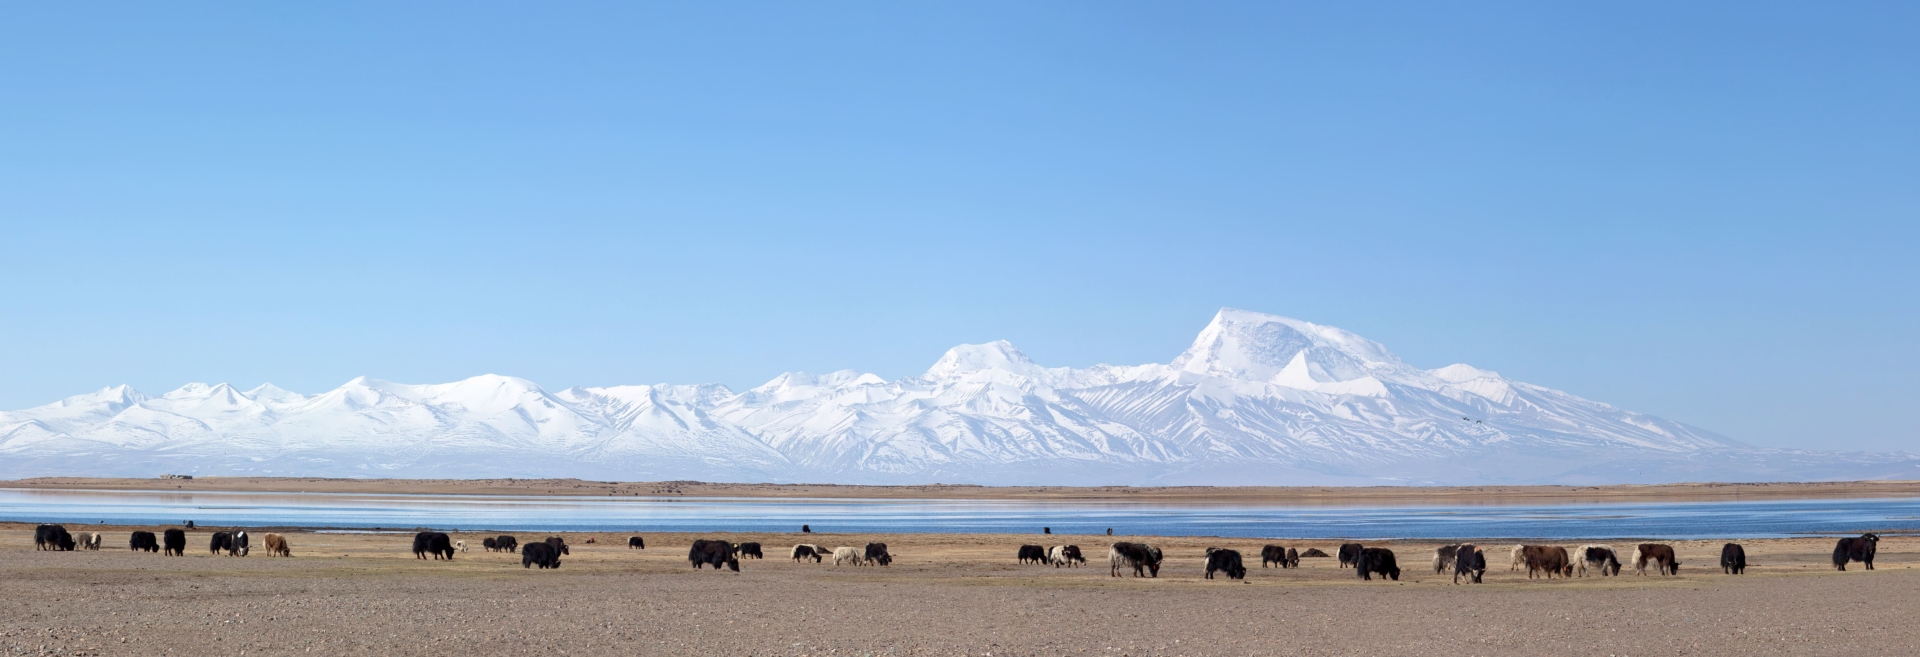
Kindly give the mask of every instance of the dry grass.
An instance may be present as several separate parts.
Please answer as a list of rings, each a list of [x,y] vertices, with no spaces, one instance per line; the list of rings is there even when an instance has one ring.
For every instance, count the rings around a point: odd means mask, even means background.
[[[1405,571],[1400,582],[1361,582],[1328,559],[1306,559],[1299,570],[1260,569],[1257,541],[1219,538],[1006,535],[646,534],[649,550],[628,550],[622,533],[565,533],[573,552],[558,571],[523,570],[516,555],[480,551],[481,534],[459,533],[471,548],[450,562],[413,559],[410,534],[287,533],[295,558],[210,556],[207,529],[191,533],[187,558],[126,552],[127,527],[68,526],[108,536],[101,552],[33,552],[30,525],[4,524],[0,527],[0,577],[11,593],[0,600],[0,654],[618,654],[1247,655],[1919,654],[1910,618],[1920,607],[1917,545],[1896,537],[1883,540],[1878,571],[1837,573],[1827,563],[1830,539],[1745,540],[1752,566],[1743,578],[1718,573],[1719,541],[1673,541],[1683,563],[1682,576],[1533,580],[1505,570],[1506,546],[1486,546],[1494,566],[1483,586],[1453,585],[1427,567],[1433,543],[1391,541]],[[1015,564],[1017,545],[1077,543],[1098,561],[1106,544],[1122,538],[1162,546],[1169,558],[1159,579],[1112,578],[1099,562],[1075,569]],[[855,546],[886,541],[897,560],[887,568],[795,564],[784,556],[794,542]],[[684,551],[695,537],[759,541],[771,558],[744,562],[740,573],[689,570]],[[1246,582],[1200,579],[1205,547],[1239,548],[1253,566]],[[1332,548],[1335,542],[1279,541],[1290,546]]]

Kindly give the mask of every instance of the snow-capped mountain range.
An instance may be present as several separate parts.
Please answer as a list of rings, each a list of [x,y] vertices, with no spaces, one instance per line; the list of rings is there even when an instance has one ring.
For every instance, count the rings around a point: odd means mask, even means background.
[[[361,378],[312,397],[265,385],[243,391],[228,385],[191,384],[154,398],[121,385],[23,411],[0,412],[0,476],[151,476],[157,474],[428,477],[557,476],[626,480],[805,481],[851,483],[1132,484],[1622,483],[1893,478],[1920,476],[1920,456],[1754,449],[1705,430],[1512,380],[1461,363],[1427,371],[1404,363],[1381,345],[1344,330],[1272,315],[1224,308],[1170,364],[1044,368],[1004,341],[952,348],[921,375],[892,381],[851,370],[822,375],[787,373],[745,392],[718,385],[644,385],[548,391],[526,380],[492,374],[439,385],[411,385]]]

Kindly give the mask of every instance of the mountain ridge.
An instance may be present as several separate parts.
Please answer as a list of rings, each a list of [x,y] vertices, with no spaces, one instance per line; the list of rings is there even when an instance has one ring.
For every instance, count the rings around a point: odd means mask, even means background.
[[[1044,368],[1006,341],[954,346],[921,374],[893,380],[848,369],[821,375],[790,371],[742,392],[716,384],[656,384],[547,390],[525,378],[488,374],[443,384],[403,384],[360,376],[321,394],[303,395],[266,384],[244,391],[227,384],[191,383],[154,398],[122,384],[0,416],[0,476],[206,474],[301,476],[559,476],[785,482],[1083,484],[1655,483],[1684,480],[1760,481],[1799,478],[1908,478],[1920,473],[1920,456],[1755,449],[1706,430],[1513,380],[1463,363],[1426,370],[1406,364],[1383,345],[1339,328],[1228,307],[1218,312],[1187,349],[1165,364]]]

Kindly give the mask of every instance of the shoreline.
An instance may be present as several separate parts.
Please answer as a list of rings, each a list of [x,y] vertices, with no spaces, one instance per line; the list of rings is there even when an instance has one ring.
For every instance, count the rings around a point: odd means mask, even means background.
[[[0,488],[23,490],[84,490],[178,492],[339,493],[373,494],[729,498],[900,499],[1031,501],[1127,501],[1169,503],[1298,506],[1408,506],[1562,504],[1625,502],[1676,502],[1894,498],[1920,497],[1920,480],[1825,482],[1630,484],[1594,486],[1402,486],[1340,487],[1326,486],[1218,487],[1196,486],[1152,487],[988,486],[951,484],[904,485],[752,484],[676,481],[654,482],[612,482],[571,479],[353,479],[338,478],[216,477],[173,479],[44,477],[0,481]]]

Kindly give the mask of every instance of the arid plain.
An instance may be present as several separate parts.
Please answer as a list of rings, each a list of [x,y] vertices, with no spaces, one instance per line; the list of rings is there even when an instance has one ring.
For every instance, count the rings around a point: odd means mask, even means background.
[[[128,526],[67,525],[107,537],[100,552],[35,552],[31,524],[0,525],[0,653],[78,655],[164,654],[1003,655],[1919,655],[1920,539],[1891,536],[1882,541],[1876,571],[1833,571],[1830,538],[1744,540],[1752,565],[1747,576],[1723,576],[1716,565],[1720,541],[1677,541],[1682,575],[1532,580],[1505,567],[1507,545],[1487,546],[1492,565],[1484,585],[1454,585],[1428,568],[1433,542],[1378,543],[1398,553],[1404,573],[1399,582],[1361,582],[1331,559],[1303,559],[1299,570],[1260,569],[1258,539],[1011,535],[645,534],[647,550],[626,549],[627,534],[561,533],[573,549],[558,571],[524,570],[517,555],[485,552],[478,546],[487,533],[454,533],[470,547],[450,562],[413,559],[409,535],[287,532],[294,558],[212,556],[208,552],[209,527],[190,533],[187,557],[128,552]],[[785,554],[796,542],[856,546],[871,541],[887,542],[897,560],[888,568],[793,563]],[[696,537],[761,542],[770,558],[743,561],[741,573],[689,569],[685,550]],[[1111,578],[1102,559],[1106,543],[1123,539],[1149,542],[1166,550],[1167,562],[1158,579]],[[1080,544],[1093,559],[1085,568],[1058,568],[1015,564],[1015,549],[1022,544]],[[1245,582],[1202,579],[1204,549],[1213,546],[1239,549],[1253,565]],[[1333,542],[1273,541],[1332,552]],[[546,534],[516,533],[523,542]]]

